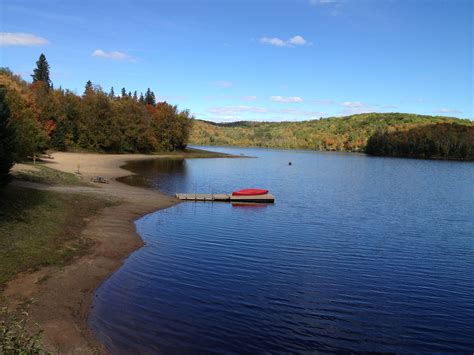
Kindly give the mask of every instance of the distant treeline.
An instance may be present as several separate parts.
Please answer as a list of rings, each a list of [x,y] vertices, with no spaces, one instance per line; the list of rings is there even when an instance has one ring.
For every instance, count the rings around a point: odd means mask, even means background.
[[[467,133],[472,131],[474,123],[470,120],[447,117],[397,113],[368,113],[342,117],[336,117],[298,122],[238,122],[217,124],[212,122],[200,121],[195,121],[190,137],[190,143],[201,145],[219,145],[267,147],[332,151],[365,152],[370,138],[384,136],[394,132],[408,135],[407,139],[414,145],[421,144],[423,134],[429,134],[430,139],[436,140],[434,145],[441,147],[444,135],[450,135],[450,140],[462,142],[463,150],[472,152],[474,144],[472,136]],[[428,155],[425,150],[424,157],[442,157],[448,159],[460,159],[452,147],[449,151],[433,150],[434,155]],[[382,153],[376,153],[376,149],[367,151],[372,154],[391,155],[388,148]],[[420,128],[419,137],[415,140],[415,131],[409,134],[414,128]],[[401,149],[397,156],[416,156],[405,154]],[[469,153],[463,155],[465,159],[469,159]],[[431,127],[422,130],[423,127]]]
[[[54,89],[49,76],[49,66],[44,55],[41,55],[34,71],[32,83],[28,83],[5,67],[0,70],[0,85],[5,91],[5,103],[10,111],[10,125],[15,128],[17,146],[15,159],[20,160],[49,148],[60,150],[83,150],[99,152],[116,152],[114,153],[169,151],[182,149],[186,146],[193,118],[187,110],[181,111],[176,107],[165,102],[156,102],[155,95],[149,88],[144,94],[128,92],[123,88],[118,96],[113,88],[107,93],[100,87],[88,81],[82,94],[78,95],[64,88]]]
[[[399,130],[394,129],[383,132],[377,132],[367,141],[366,153],[373,155],[401,157],[443,159],[474,160],[474,126],[461,125],[454,123],[440,123]]]

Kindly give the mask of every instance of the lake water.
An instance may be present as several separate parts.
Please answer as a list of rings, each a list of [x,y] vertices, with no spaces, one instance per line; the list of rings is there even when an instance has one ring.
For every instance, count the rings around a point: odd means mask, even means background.
[[[148,162],[130,165],[129,169],[139,173],[150,186],[168,192],[227,192],[246,187],[268,188],[276,197],[276,205],[236,206],[225,203],[183,203],[169,209],[147,215],[135,223],[146,245],[128,258],[123,266],[98,289],[89,322],[96,335],[114,353],[221,353],[374,351],[415,353],[456,351],[470,353],[474,352],[474,164],[470,163],[381,158],[352,154],[214,147],[208,149],[253,156],[257,158],[175,160]]]

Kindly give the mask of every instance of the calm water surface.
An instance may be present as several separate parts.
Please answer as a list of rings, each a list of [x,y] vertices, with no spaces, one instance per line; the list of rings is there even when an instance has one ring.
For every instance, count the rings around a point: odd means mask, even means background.
[[[455,351],[471,353],[474,349],[474,164],[468,163],[378,158],[349,154],[233,148],[216,148],[225,152],[251,155],[258,158],[174,160],[137,163],[127,166],[152,187],[168,192],[229,192],[239,188],[256,187],[268,188],[277,198],[276,205],[239,207],[224,203],[182,203],[172,208],[147,215],[136,222],[136,227],[147,244],[128,258],[123,267],[99,288],[90,317],[90,324],[96,335],[114,353],[238,352],[375,351],[398,352],[440,352]]]

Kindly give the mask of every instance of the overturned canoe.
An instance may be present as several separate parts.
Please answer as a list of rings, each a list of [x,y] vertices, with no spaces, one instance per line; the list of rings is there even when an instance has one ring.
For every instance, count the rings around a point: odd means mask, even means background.
[[[246,189],[235,191],[232,194],[232,196],[248,196],[263,195],[268,194],[268,190],[251,188],[253,189]]]

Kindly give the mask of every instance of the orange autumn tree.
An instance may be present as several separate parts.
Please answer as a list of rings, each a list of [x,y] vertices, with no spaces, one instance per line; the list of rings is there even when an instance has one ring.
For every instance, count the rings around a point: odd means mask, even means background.
[[[0,69],[0,85],[4,86],[6,91],[5,100],[10,109],[10,118],[11,124],[15,127],[17,134],[17,145],[16,149],[15,160],[18,161],[26,158],[44,150],[47,146],[48,138],[48,134],[45,128],[41,123],[40,118],[40,110],[36,104],[34,97],[29,89],[27,83],[7,69]]]

